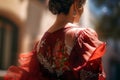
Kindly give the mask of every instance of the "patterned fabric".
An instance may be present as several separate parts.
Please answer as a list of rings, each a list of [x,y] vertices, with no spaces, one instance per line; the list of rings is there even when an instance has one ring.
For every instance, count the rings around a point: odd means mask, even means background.
[[[54,72],[54,71],[59,75],[60,75],[66,70],[70,70],[69,66],[68,62],[69,64],[68,60],[69,56],[66,51],[66,48],[64,42],[58,39],[57,39],[55,43],[55,45],[53,49],[51,51],[50,47],[51,46],[47,44],[45,40],[43,40],[40,44],[40,51],[38,53],[38,58],[41,64],[45,66],[44,67],[48,69],[50,72]],[[53,54],[51,53],[53,50]],[[47,47],[44,47],[45,46]]]
[[[97,34],[93,29],[87,28],[78,28],[76,25],[72,24],[67,24],[65,27],[65,28],[60,29],[52,33],[48,32],[45,33],[42,38],[41,41],[38,41],[33,50],[33,51],[27,54],[24,54],[20,55],[20,60],[19,58],[20,66],[13,66],[8,69],[8,72],[6,76],[5,75],[5,80],[105,80],[105,76],[104,71],[102,67],[101,58],[104,55],[105,51],[105,43],[101,42],[98,38]]]

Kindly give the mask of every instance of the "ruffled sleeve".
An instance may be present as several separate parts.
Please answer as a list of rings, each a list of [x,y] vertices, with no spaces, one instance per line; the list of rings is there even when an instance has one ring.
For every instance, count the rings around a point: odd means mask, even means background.
[[[105,52],[105,43],[99,40],[98,37],[97,33],[92,29],[90,28],[86,28],[78,32],[77,36],[78,38],[77,39],[80,49],[81,47],[84,51],[83,56],[85,60],[85,61],[89,61],[94,60],[103,56]]]
[[[78,29],[77,29],[75,33],[76,37],[75,44],[71,53],[70,58],[70,63],[73,69],[73,70],[78,72],[81,71],[81,75],[83,73],[87,74],[87,72],[92,74],[92,72],[96,74],[100,74],[98,73],[102,74],[102,72],[103,68],[101,67],[102,63],[101,58],[104,54],[106,50],[106,44],[98,39],[98,35],[97,34],[93,29],[89,28],[80,28]],[[86,76],[91,76],[89,75],[83,75]],[[87,79],[82,78],[85,80]],[[101,80],[103,79],[98,79]]]
[[[8,69],[7,73],[4,78],[4,80],[43,80],[41,76],[39,64],[39,62],[37,58],[36,52],[38,43],[36,43],[34,49],[30,52],[22,54],[20,54],[18,58],[19,66],[10,66]]]

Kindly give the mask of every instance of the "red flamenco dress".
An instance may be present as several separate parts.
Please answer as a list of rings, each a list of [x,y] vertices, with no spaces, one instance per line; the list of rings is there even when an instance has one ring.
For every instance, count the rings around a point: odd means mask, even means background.
[[[106,77],[102,66],[102,59],[101,59],[105,52],[105,47],[106,47],[105,43],[100,41],[95,31],[89,28],[79,28],[75,25],[68,23],[65,27],[58,30],[54,32],[50,33],[51,32],[46,32],[43,36],[41,40],[37,42],[34,48],[31,52],[24,54],[20,54],[19,59],[20,66],[11,66],[8,70],[7,74],[5,76],[5,80],[105,80]]]

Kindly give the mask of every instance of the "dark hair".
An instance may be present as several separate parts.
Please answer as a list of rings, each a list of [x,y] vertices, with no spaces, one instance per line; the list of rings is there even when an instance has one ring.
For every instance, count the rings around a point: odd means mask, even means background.
[[[78,6],[80,7],[87,1],[85,0],[49,0],[49,10],[54,14],[61,14],[59,13],[68,14],[69,12],[69,10],[71,6],[74,2],[74,1],[78,1]]]

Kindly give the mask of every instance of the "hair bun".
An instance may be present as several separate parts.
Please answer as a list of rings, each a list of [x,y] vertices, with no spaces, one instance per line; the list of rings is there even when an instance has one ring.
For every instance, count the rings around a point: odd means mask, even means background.
[[[59,13],[68,14],[69,12],[69,10],[71,6],[74,2],[75,0],[49,0],[49,10],[54,14],[61,14]],[[75,1],[78,1],[78,6],[80,7],[84,4],[86,0],[77,0]]]

